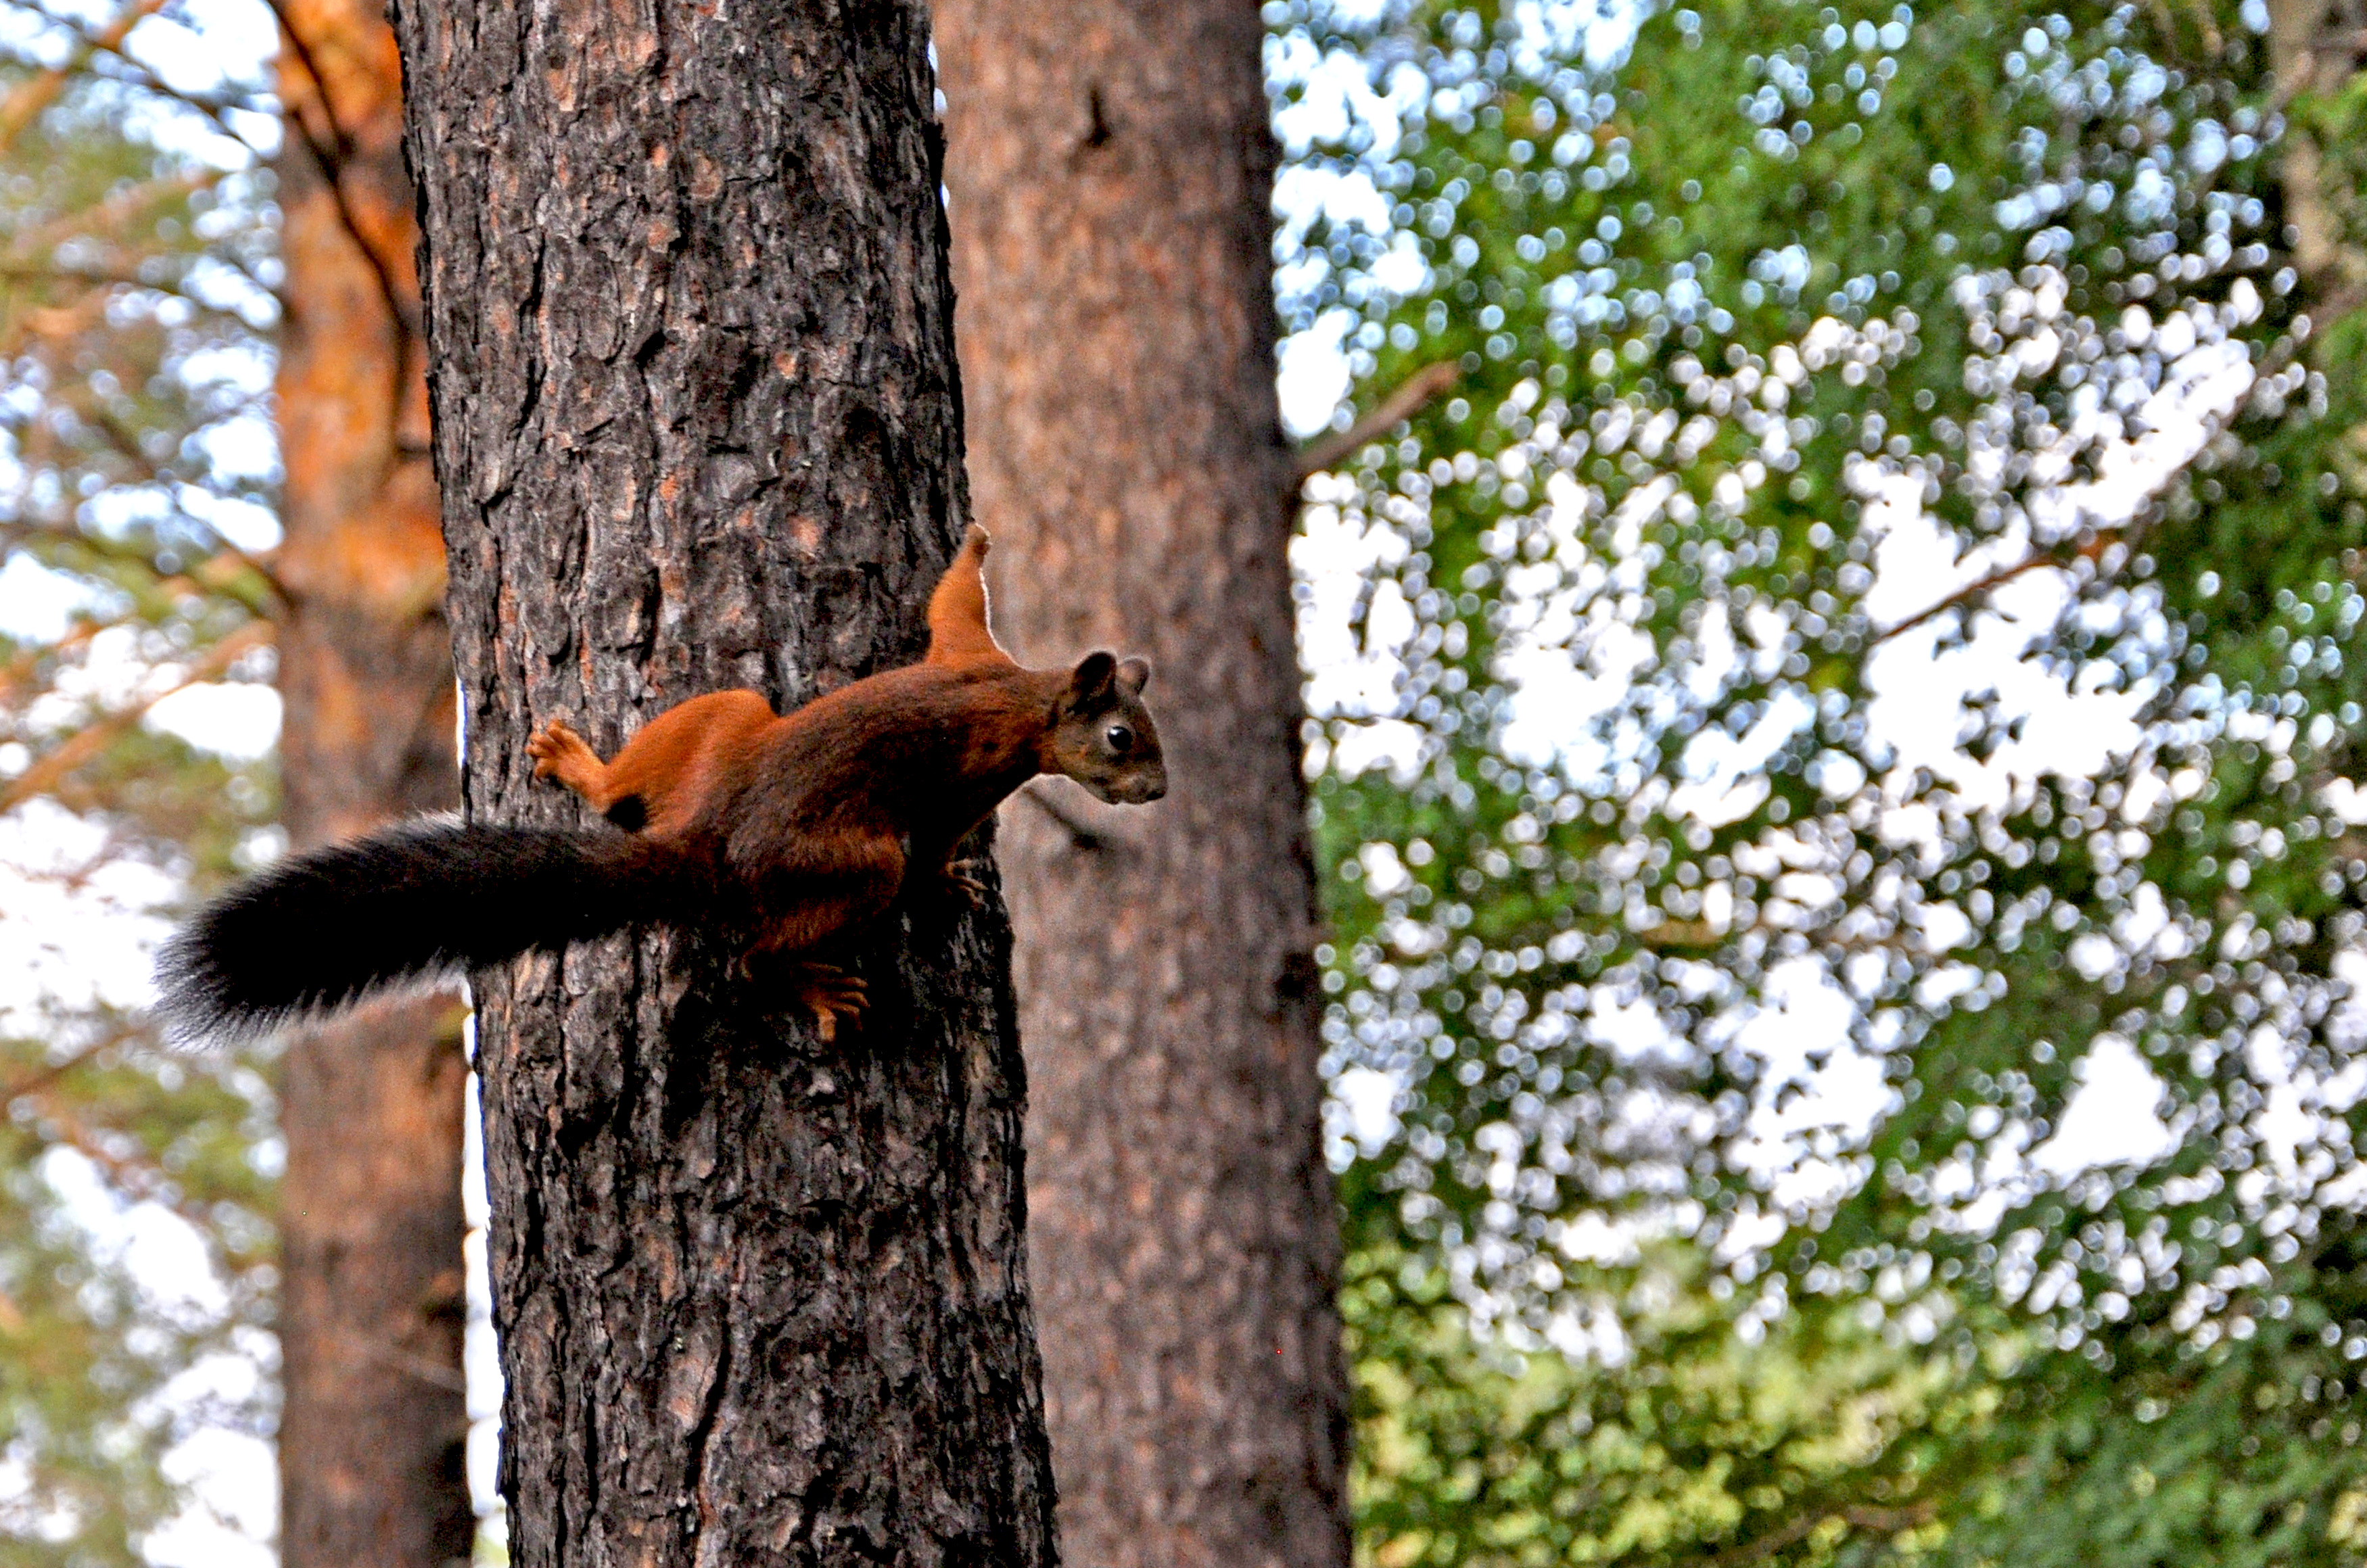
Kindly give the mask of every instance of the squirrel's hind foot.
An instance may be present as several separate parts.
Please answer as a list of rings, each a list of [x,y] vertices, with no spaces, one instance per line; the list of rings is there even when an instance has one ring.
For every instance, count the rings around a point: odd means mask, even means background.
[[[945,868],[944,882],[949,893],[973,908],[985,908],[990,890],[988,885],[972,873],[984,867],[984,861],[973,859],[951,863]]]
[[[812,1014],[820,1038],[826,1043],[835,1043],[841,1018],[858,1028],[868,1001],[866,982],[833,964],[804,964],[797,966],[792,985],[794,997]]]

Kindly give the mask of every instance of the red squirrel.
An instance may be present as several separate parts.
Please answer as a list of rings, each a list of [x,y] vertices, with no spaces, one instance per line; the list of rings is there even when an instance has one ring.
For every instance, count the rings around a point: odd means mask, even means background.
[[[857,681],[781,716],[753,690],[692,697],[651,720],[606,763],[565,723],[553,719],[527,742],[535,774],[578,793],[623,833],[485,825],[433,818],[277,863],[202,909],[159,955],[160,1007],[176,1038],[247,1034],[338,1008],[384,987],[641,924],[719,925],[746,940],[734,973],[752,979],[783,973],[826,1041],[865,1005],[862,982],[813,957],[818,947],[884,913],[915,875],[970,898],[983,890],[954,860],[960,843],[1011,793],[1037,773],[1063,773],[1110,804],[1148,804],[1166,792],[1158,731],[1139,697],[1151,673],[1146,661],[1093,651],[1070,670],[1030,671],[1014,662],[992,637],[981,570],[989,536],[973,525],[928,604],[929,648],[923,661]]]

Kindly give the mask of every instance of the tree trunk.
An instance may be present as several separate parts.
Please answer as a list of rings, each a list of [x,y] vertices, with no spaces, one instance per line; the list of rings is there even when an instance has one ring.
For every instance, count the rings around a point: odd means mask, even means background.
[[[697,693],[751,685],[785,706],[920,652],[923,601],[966,525],[960,416],[924,14],[917,3],[720,7],[688,0],[539,8],[460,0],[397,8],[409,74],[412,164],[422,184],[436,446],[467,737],[464,795],[481,819],[581,822],[573,798],[530,782],[523,745],[534,722],[568,717],[605,753],[660,710]],[[873,998],[864,1027],[831,1048],[775,993],[731,978],[723,934],[643,932],[475,976],[513,1557],[517,1564],[1052,1562],[1051,1495],[1024,1261],[1023,1098],[1002,917],[925,900],[894,912],[858,959]]]
[[[1181,0],[1153,7],[1097,0],[939,0],[936,35],[948,100],[948,167],[979,516],[996,532],[1000,625],[1022,656],[1055,657],[1092,644],[1149,652],[1173,787],[1155,810],[1120,815],[1066,786],[1036,785],[1082,833],[1022,800],[1003,813],[1002,846],[1014,909],[1022,1023],[1036,1084],[1029,1195],[1049,1421],[1069,1555],[1086,1565],[1345,1564],[1347,1387],[1335,1309],[1338,1222],[1320,1145],[1315,896],[1299,766],[1301,706],[1287,565],[1294,475],[1275,409],[1271,251],[1273,170],[1257,6],[1249,0]]]
[[[402,165],[400,64],[391,33],[375,8],[351,0],[290,0],[279,78],[290,126],[280,166],[287,310],[278,371],[286,537],[274,564],[290,599],[278,643],[284,820],[294,847],[310,847],[457,801],[453,694],[436,495],[425,449],[425,390],[418,342],[411,188]],[[281,1551],[287,1568],[416,1568],[469,1557],[475,1526],[464,1470],[461,1119],[465,1072],[457,1001],[449,997],[383,1005],[291,1041],[283,1086]]]
[[[2323,161],[2311,137],[2295,133],[2285,140],[2281,184],[2285,220],[2293,230],[2292,256],[2318,310],[2333,305],[2339,312],[2355,307],[2362,285],[2367,285],[2367,258],[2347,243],[2323,187]],[[2361,43],[2362,6],[2355,0],[2270,0],[2269,42],[2274,80],[2281,98],[2301,94],[2335,95],[2367,61],[2367,47]]]

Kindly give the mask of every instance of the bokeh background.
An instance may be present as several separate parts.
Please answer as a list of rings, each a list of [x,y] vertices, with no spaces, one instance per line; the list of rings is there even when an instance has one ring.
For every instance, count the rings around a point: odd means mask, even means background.
[[[2357,642],[2367,556],[2365,17],[2341,4],[1429,6],[1268,3],[1282,409],[1308,463],[1297,560],[1310,787],[1327,896],[1327,1140],[1347,1227],[1360,1556],[1381,1568],[1470,1563],[2352,1563],[2367,1558],[2367,1240],[2360,1230],[2367,867]],[[369,151],[336,115],[337,60],[289,61],[289,17],[247,0],[0,5],[0,1563],[260,1563],[273,1559],[277,1048],[174,1052],[145,1018],[147,957],[176,910],[279,852],[284,351],[292,181]],[[477,1233],[468,1238],[470,1477],[495,1561],[494,1372]],[[355,325],[353,378],[391,379],[390,465],[407,462],[405,363]],[[366,254],[377,219],[358,197],[329,212]]]

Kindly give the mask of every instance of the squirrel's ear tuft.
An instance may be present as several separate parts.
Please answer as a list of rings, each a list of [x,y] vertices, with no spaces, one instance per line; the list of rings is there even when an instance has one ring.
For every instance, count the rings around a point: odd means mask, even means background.
[[[972,522],[967,528],[961,549],[975,553],[982,557],[988,552],[991,545],[991,536],[982,525]]]
[[[1145,688],[1152,673],[1151,666],[1148,660],[1136,656],[1124,660],[1116,668],[1116,681],[1128,694],[1138,696]]]
[[[1065,699],[1067,705],[1075,710],[1082,710],[1107,698],[1116,671],[1116,661],[1111,653],[1097,650],[1085,656],[1073,670]]]

